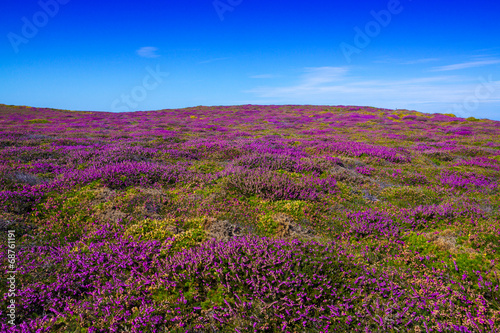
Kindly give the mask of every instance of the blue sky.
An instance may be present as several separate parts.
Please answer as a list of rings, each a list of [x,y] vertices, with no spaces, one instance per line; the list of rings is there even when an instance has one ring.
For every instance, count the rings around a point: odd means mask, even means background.
[[[424,112],[454,113],[463,117],[500,119],[500,3],[491,0],[440,2],[410,0],[334,2],[312,0],[308,2],[242,0],[126,1],[115,2],[70,0],[4,1],[0,6],[1,37],[0,50],[0,103],[79,110],[128,111],[186,107],[202,105],[288,104],[353,105],[411,109]]]

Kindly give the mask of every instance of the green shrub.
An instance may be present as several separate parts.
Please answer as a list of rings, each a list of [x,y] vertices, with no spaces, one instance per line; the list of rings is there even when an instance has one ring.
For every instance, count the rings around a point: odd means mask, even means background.
[[[206,234],[203,229],[191,229],[174,236],[174,240],[171,241],[172,247],[172,251],[176,252],[191,248],[199,245],[205,240]]]
[[[188,168],[189,170],[198,171],[204,173],[215,173],[224,170],[224,167],[219,164],[219,163],[215,161],[205,160],[207,161],[203,161],[195,163],[195,164]]]
[[[276,234],[277,230],[278,230],[279,224],[273,217],[274,213],[271,212],[264,215],[259,216],[257,224],[257,229],[259,233],[265,236],[270,237],[271,237]]]
[[[130,226],[125,232],[125,236],[131,236],[135,239],[145,241],[152,240],[165,241],[172,246],[170,251],[175,252],[197,246],[202,243],[205,239],[206,234],[200,223],[201,219],[196,219],[188,220],[184,225],[191,228],[185,231],[177,227],[174,219],[157,220],[148,218]]]
[[[51,123],[51,121],[49,121],[46,119],[32,119],[30,120],[27,121],[34,124],[35,123]]]
[[[485,272],[489,270],[489,264],[487,259],[481,254],[456,248],[456,249],[445,248],[439,245],[439,242],[432,242],[422,235],[412,233],[402,238],[409,247],[410,250],[414,252],[418,252],[418,255],[423,257],[430,258],[428,262],[430,266],[439,269],[445,268],[452,274],[459,278],[465,273],[470,276],[472,276],[474,271],[480,271]]]
[[[469,117],[465,119],[468,121],[473,122],[475,122],[479,121],[481,120],[474,117]]]
[[[439,196],[434,192],[428,189],[419,187],[407,186],[400,187],[392,187],[384,189],[381,194],[382,196],[390,201],[397,206],[401,208],[415,207],[421,205],[428,205],[437,204],[441,202]]]
[[[31,218],[35,223],[40,224],[40,229],[48,232],[46,236],[52,235],[64,243],[79,240],[85,229],[88,233],[92,228],[98,227],[92,223],[96,221],[94,220],[92,202],[99,194],[102,190],[99,181],[95,181],[87,185],[62,194],[55,191],[45,194],[41,203],[37,204]],[[48,221],[41,224],[40,221]]]
[[[147,240],[158,240],[163,241],[168,238],[172,237],[175,233],[175,225],[173,224],[173,220],[157,220],[148,218],[141,221],[129,227],[125,232],[125,236],[132,236],[136,239]]]

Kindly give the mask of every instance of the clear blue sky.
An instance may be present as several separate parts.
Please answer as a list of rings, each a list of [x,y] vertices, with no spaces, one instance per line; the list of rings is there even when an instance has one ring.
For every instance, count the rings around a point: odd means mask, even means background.
[[[117,2],[69,0],[16,1],[8,0],[0,5],[1,38],[0,49],[0,103],[80,110],[120,111],[177,108],[201,105],[290,104],[354,105],[409,109],[427,112],[455,113],[461,116],[500,119],[500,3],[492,0],[431,2],[418,0],[384,1],[273,1],[245,0],[121,1]]]

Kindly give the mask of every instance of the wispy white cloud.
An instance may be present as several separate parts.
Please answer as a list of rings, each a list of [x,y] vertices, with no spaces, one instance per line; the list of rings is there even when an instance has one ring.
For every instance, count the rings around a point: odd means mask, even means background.
[[[500,59],[490,59],[486,60],[483,60],[473,61],[455,64],[437,67],[435,67],[430,71],[448,71],[464,69],[468,68],[479,67],[497,64],[500,64]]]
[[[491,48],[488,48],[475,50],[475,52],[485,52],[496,51],[500,50],[500,47],[495,47]]]
[[[231,58],[229,57],[224,57],[220,58],[215,58],[202,61],[197,64],[203,64],[210,63],[212,62],[226,60]]]
[[[427,63],[437,61],[441,60],[438,58],[424,58],[423,59],[419,59],[407,61],[405,61],[402,62],[400,63],[406,65],[419,64]]]
[[[386,58],[382,59],[373,61],[373,63],[384,64],[394,64],[405,65],[422,64],[441,60],[438,58],[425,58],[410,60],[406,60],[394,58]]]
[[[320,85],[320,84],[333,82],[341,80],[348,71],[348,67],[314,67],[312,68],[305,68],[306,74],[302,78],[302,86],[306,87],[310,87]]]
[[[254,75],[250,76],[250,78],[259,79],[270,79],[274,78],[279,77],[278,75],[270,74],[262,74],[258,75]]]
[[[427,111],[440,112],[453,103],[462,103],[465,96],[474,96],[480,83],[476,78],[453,75],[445,75],[410,78],[368,79],[353,75],[349,69],[344,67],[321,67],[317,68],[305,68],[305,74],[298,78],[298,84],[286,86],[259,86],[244,92],[252,94],[259,100],[267,99],[268,103],[326,104],[361,105],[368,105],[398,108],[405,108],[422,107],[421,111]],[[500,81],[491,81],[491,87],[495,87],[494,93],[479,102],[488,104],[500,103]]]
[[[273,97],[295,96],[293,97],[308,95],[315,95],[322,92],[323,87],[321,85],[328,83],[337,82],[341,81],[344,76],[348,71],[347,67],[311,67],[303,69],[305,73],[301,76],[298,85],[286,87],[259,87],[246,92],[252,92],[257,94],[261,97]]]
[[[382,100],[390,100],[404,102],[412,101],[416,102],[440,100],[452,100],[458,98],[466,89],[459,89],[459,81],[458,77],[443,76],[439,77],[431,77],[402,80],[355,80],[351,77],[340,80],[334,84],[310,84],[311,81],[303,82],[297,85],[282,87],[258,87],[248,91],[254,93],[260,97],[272,98],[295,99],[299,98],[308,99],[330,100],[359,99]]]
[[[158,48],[154,47],[141,47],[141,48],[136,51],[136,52],[140,57],[149,58],[156,58],[161,56],[157,54]]]

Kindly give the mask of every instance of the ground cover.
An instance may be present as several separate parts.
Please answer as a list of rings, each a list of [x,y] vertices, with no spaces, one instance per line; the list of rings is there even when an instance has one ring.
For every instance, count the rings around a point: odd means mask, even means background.
[[[500,121],[367,107],[290,105],[205,107],[125,113],[83,112],[0,105],[0,275],[3,282],[14,273],[15,296],[9,296],[11,284],[2,282],[0,289],[4,301],[0,310],[0,330],[8,332],[443,332],[494,332],[500,329],[500,191]],[[15,328],[8,321],[12,299],[15,305]],[[9,244],[15,244],[14,255],[9,256]]]

